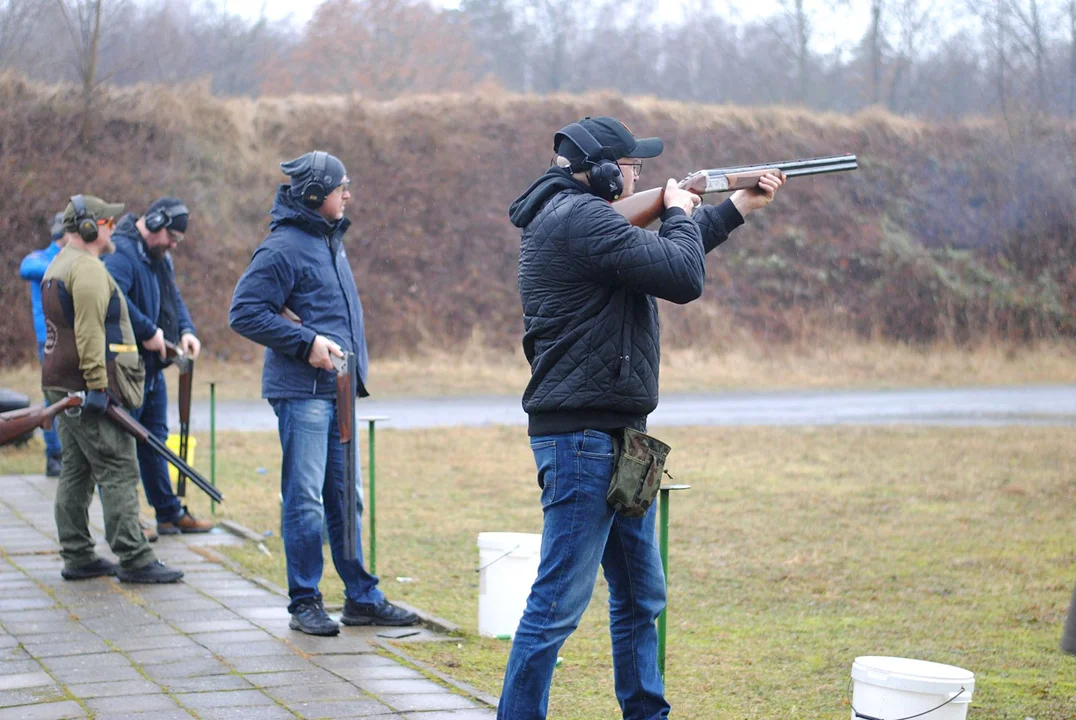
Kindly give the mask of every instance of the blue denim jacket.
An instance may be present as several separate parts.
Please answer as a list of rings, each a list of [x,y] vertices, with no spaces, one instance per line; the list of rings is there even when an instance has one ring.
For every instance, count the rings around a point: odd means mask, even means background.
[[[270,234],[254,252],[250,264],[237,283],[230,308],[229,324],[234,331],[265,347],[261,394],[268,399],[280,398],[335,397],[335,373],[311,367],[307,360],[315,335],[321,335],[334,341],[344,349],[356,354],[359,374],[359,396],[367,396],[368,352],[364,332],[363,309],[342,240],[350,223],[346,218],[332,224],[291,196],[287,184],[279,186],[271,215]],[[285,305],[301,318],[301,326],[287,320],[278,314]]]

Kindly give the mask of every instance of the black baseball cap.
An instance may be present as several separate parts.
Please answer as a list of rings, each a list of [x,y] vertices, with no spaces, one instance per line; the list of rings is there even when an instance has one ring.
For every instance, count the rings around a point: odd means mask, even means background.
[[[636,139],[626,125],[614,118],[605,116],[595,118],[587,117],[578,121],[608,153],[618,159],[627,157],[634,158],[651,158],[659,156],[663,150],[663,141],[657,137]],[[557,154],[570,159],[581,156],[581,152],[572,141],[559,134],[554,139],[560,142],[553,148]]]

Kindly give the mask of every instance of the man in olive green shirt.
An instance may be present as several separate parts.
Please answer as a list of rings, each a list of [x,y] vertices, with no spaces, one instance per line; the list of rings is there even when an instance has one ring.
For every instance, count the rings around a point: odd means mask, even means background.
[[[67,393],[82,392],[86,395],[78,414],[60,414],[58,421],[63,467],[56,490],[55,515],[64,566],[61,575],[69,580],[115,575],[123,582],[162,583],[177,582],[184,574],[159,562],[139,527],[137,490],[140,480],[134,439],[104,416],[110,402],[118,402],[129,409],[141,405],[144,371],[129,319],[126,302],[99,257],[112,250],[111,230],[123,204],[112,204],[90,195],[75,195],[63,215],[66,245],[48,267],[42,282],[42,302],[46,324],[42,385],[50,402],[62,399]],[[100,487],[107,543],[120,560],[119,566],[96,555],[88,523],[88,512],[95,486]]]

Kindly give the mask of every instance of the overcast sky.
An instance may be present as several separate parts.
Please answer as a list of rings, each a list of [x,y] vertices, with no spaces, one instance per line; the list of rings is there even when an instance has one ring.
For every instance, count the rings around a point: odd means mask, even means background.
[[[218,0],[230,11],[250,19],[258,17],[263,11],[267,17],[275,20],[291,16],[299,27],[307,22],[320,2],[316,0],[306,0],[300,3],[293,0]],[[853,0],[838,13],[825,12],[826,22],[816,23],[819,45],[861,37],[867,27],[868,3],[864,0]],[[729,4],[721,0],[657,0],[659,11],[668,8],[671,13],[680,13],[685,8],[697,7],[701,2],[729,8],[729,20],[741,19],[746,16],[764,17],[778,11],[781,7],[777,0],[757,0],[752,3]],[[460,0],[429,0],[444,6],[452,8],[458,7]],[[825,6],[824,0],[807,0],[808,10],[815,10]],[[823,34],[832,34],[829,38],[823,38]]]

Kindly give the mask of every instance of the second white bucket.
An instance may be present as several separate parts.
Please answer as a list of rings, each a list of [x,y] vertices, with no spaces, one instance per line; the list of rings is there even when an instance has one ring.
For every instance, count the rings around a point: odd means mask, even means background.
[[[525,609],[528,595],[537,575],[540,556],[541,534],[505,532],[481,532],[478,537],[479,557],[479,634],[486,637],[513,636]]]
[[[886,720],[902,720],[916,715],[923,720],[965,720],[974,689],[974,673],[955,666],[914,659],[876,656],[865,656],[855,658],[851,673],[854,684],[852,703],[852,720],[865,716]]]

